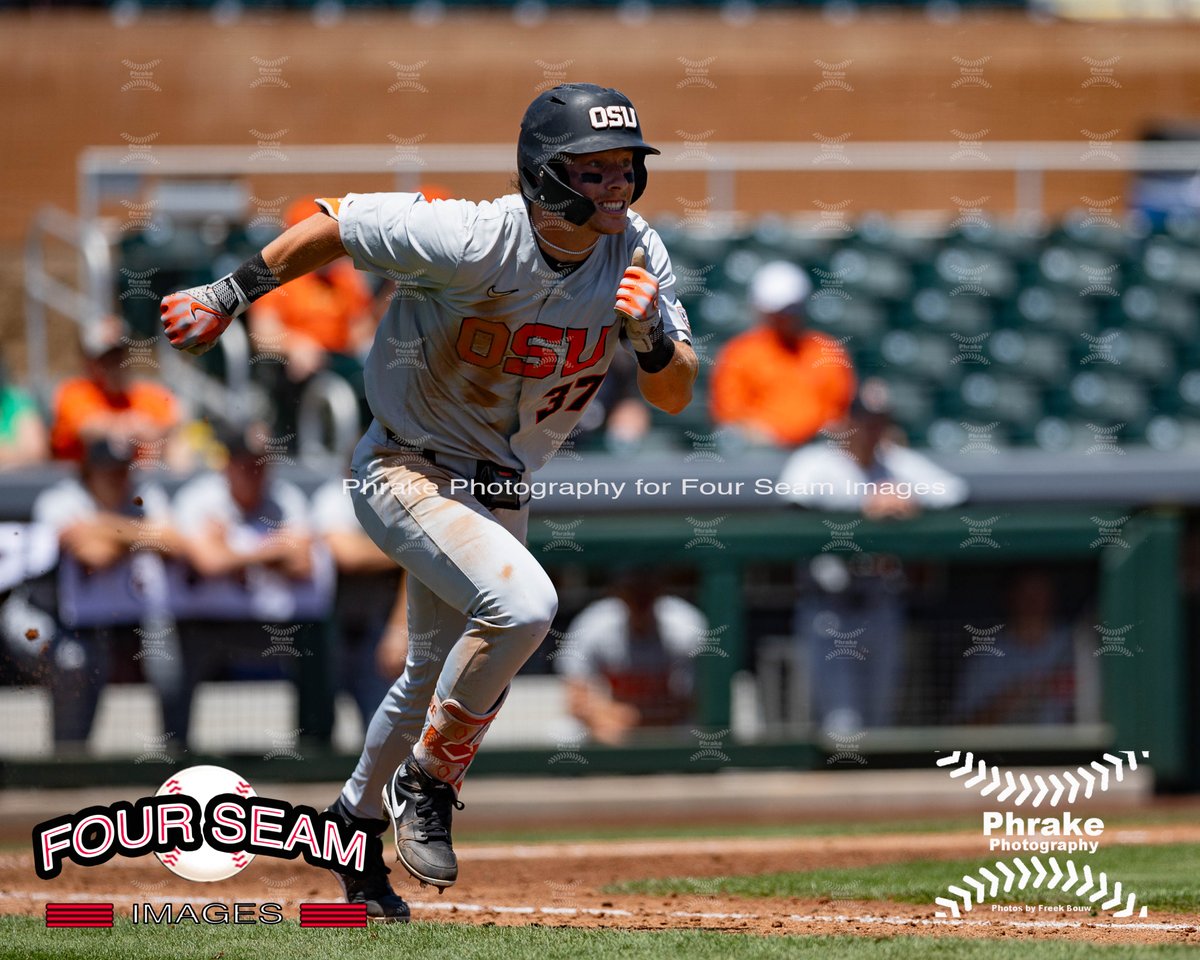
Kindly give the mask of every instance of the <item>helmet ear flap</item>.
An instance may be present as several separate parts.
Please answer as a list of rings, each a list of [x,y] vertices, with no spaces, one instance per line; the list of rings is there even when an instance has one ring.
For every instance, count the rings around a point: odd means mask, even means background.
[[[644,191],[647,185],[648,175],[645,160],[646,154],[642,151],[634,151],[633,165],[634,175],[634,188],[631,199],[631,204],[637,201]]]
[[[547,211],[562,218],[577,226],[586,223],[597,209],[592,201],[569,186],[562,164],[551,161],[541,166],[539,171],[540,177],[539,187],[533,199]]]

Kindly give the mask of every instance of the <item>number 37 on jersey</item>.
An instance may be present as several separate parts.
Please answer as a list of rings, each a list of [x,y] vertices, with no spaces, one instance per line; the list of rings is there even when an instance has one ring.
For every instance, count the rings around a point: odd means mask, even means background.
[[[572,412],[582,411],[604,380],[604,370],[585,376],[578,375],[596,366],[606,356],[609,337],[617,326],[616,322],[602,328],[597,341],[585,357],[590,329],[585,327],[564,328],[536,322],[524,324],[512,332],[503,321],[466,316],[462,322],[456,344],[458,356],[467,363],[486,369],[499,369],[508,374],[534,379],[545,379],[557,374],[564,381],[551,388],[544,397],[546,404],[536,412],[537,423],[562,409]]]

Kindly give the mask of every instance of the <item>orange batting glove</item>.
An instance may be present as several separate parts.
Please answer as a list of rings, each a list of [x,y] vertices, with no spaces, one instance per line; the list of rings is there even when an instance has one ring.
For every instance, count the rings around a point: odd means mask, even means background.
[[[229,275],[213,283],[190,288],[164,297],[160,307],[162,325],[168,340],[174,348],[198,356],[211,349],[232,320],[249,306],[249,300]]]
[[[616,312],[623,317],[625,333],[636,352],[645,353],[652,351],[657,341],[661,339],[661,317],[659,311],[658,293],[659,285],[657,279],[645,267],[645,252],[640,246],[634,252],[631,265],[626,269],[618,291],[615,307]]]

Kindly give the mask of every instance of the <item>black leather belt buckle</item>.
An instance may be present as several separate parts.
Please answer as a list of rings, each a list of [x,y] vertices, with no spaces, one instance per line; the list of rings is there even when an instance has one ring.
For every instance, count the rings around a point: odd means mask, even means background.
[[[508,468],[489,461],[481,460],[477,462],[475,478],[476,484],[475,490],[476,499],[489,510],[500,509],[518,510],[521,506],[519,489],[517,485],[521,477],[520,471]]]

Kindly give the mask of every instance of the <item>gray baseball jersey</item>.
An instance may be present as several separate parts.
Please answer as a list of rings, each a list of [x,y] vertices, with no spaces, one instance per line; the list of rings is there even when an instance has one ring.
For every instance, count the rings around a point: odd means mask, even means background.
[[[478,203],[462,200],[428,201],[416,193],[350,194],[338,200],[317,201],[338,220],[342,241],[357,267],[394,280],[398,289],[378,329],[365,368],[367,402],[377,419],[405,442],[454,455],[487,460],[528,472],[545,464],[574,428],[599,386],[616,350],[621,330],[613,308],[618,286],[637,246],[646,250],[646,267],[660,282],[660,308],[666,333],[676,340],[691,340],[686,313],[675,296],[675,279],[668,254],[657,233],[632,211],[624,234],[603,236],[587,260],[567,274],[549,267],[539,252],[523,199],[516,194]]]

